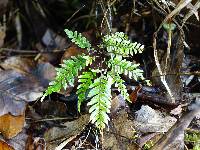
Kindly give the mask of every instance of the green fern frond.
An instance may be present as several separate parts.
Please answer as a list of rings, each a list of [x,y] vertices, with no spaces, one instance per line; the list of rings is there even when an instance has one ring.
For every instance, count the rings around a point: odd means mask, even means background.
[[[78,79],[79,77],[78,83],[79,81],[79,84],[77,88],[77,92],[76,92],[78,96],[78,110],[80,113],[80,107],[82,103],[86,98],[86,94],[89,88],[92,83],[93,80],[96,75],[97,74],[91,71],[89,72],[83,72],[82,75],[79,76]]]
[[[64,60],[64,64],[61,64],[61,68],[56,68],[57,74],[55,80],[51,82],[49,87],[45,92],[41,100],[46,96],[54,92],[59,92],[63,88],[65,89],[69,86],[74,86],[74,79],[77,75],[79,79],[78,81],[79,83],[77,90],[78,99],[78,110],[80,111],[81,104],[84,100],[89,99],[88,105],[90,106],[89,113],[91,113],[90,118],[91,122],[93,123],[102,131],[108,123],[109,119],[108,113],[110,113],[111,103],[111,84],[115,83],[125,100],[129,100],[129,95],[126,88],[124,84],[125,81],[119,75],[124,74],[136,80],[140,79],[144,79],[143,75],[143,71],[139,68],[139,64],[135,64],[122,58],[138,53],[142,53],[144,46],[137,42],[133,43],[129,40],[128,41],[128,36],[121,32],[116,32],[116,33],[104,36],[102,44],[98,45],[99,49],[95,50],[92,47],[89,41],[81,34],[76,31],[75,32],[65,29],[67,36],[76,44],[81,48],[87,49],[88,53],[92,50],[96,51],[95,55],[89,56],[92,54],[87,55],[83,54],[76,57],[72,57],[68,60]],[[91,67],[100,55],[102,53],[98,53],[98,51],[104,48],[107,50],[106,55],[110,55],[112,57],[106,57],[103,61],[105,60],[108,66],[104,69],[100,64],[97,68],[93,69]],[[90,70],[81,74],[83,75],[78,76],[79,72],[88,65]],[[97,75],[101,74],[101,76],[96,78],[96,73]],[[106,71],[111,70],[108,72]]]
[[[110,113],[111,103],[111,92],[112,78],[109,76],[107,76],[101,75],[99,78],[95,79],[93,84],[91,85],[90,86],[91,89],[88,95],[88,97],[91,97],[91,99],[89,103],[87,104],[92,107],[90,107],[89,112],[91,113],[90,120],[93,122],[91,123],[95,123],[98,128],[101,129],[105,128],[105,125],[107,125],[109,120],[108,112],[109,113]]]
[[[57,73],[56,76],[55,80],[51,82],[50,82],[49,86],[50,85],[45,92],[42,98],[40,99],[42,100],[48,95],[49,95],[54,92],[59,92],[62,88],[66,89],[69,85],[72,86],[74,85],[74,77],[77,76],[78,76],[78,72],[84,68],[85,68],[86,64],[86,59],[82,58],[84,57],[84,55],[80,55],[76,57],[71,57],[71,59],[63,61],[63,64],[61,64],[61,68],[56,68]]]
[[[103,40],[103,44],[105,45],[108,52],[111,53],[111,56],[114,55],[118,56],[127,57],[134,54],[141,53],[143,52],[144,47],[145,46],[141,44],[136,42],[133,43],[129,40],[128,39],[127,35],[126,35],[122,32],[116,32],[116,33],[109,35],[104,36]]]
[[[110,59],[108,63],[108,68],[109,66],[112,70],[113,71],[119,74],[123,74],[128,75],[131,80],[132,78],[137,81],[138,79],[142,79],[142,80],[144,79],[143,74],[143,70],[139,69],[139,64],[135,64],[131,62],[124,59],[122,59],[117,57],[113,59]]]
[[[130,102],[131,102],[129,96],[128,92],[125,85],[124,86],[125,81],[122,79],[121,78],[119,75],[120,74],[110,72],[109,75],[110,73],[115,83],[115,85],[118,89],[121,94],[124,98],[126,100]]]
[[[67,35],[71,40],[73,42],[79,46],[81,48],[85,48],[90,49],[91,47],[91,45],[89,41],[83,36],[81,35],[83,34],[76,32],[78,31],[74,31],[74,32],[67,29],[64,30]]]

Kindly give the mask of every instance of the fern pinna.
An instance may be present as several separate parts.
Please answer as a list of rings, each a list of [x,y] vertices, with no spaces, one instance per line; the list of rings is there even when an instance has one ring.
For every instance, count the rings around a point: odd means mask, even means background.
[[[88,55],[84,54],[76,56],[64,61],[60,68],[57,68],[57,75],[54,81],[52,81],[42,97],[42,99],[53,92],[59,92],[63,88],[65,89],[69,86],[73,86],[75,77],[78,76],[78,80],[79,84],[77,89],[78,101],[78,109],[80,112],[80,107],[82,102],[89,99],[88,106],[90,106],[89,113],[91,113],[90,119],[100,130],[104,129],[107,124],[108,126],[109,117],[108,115],[110,111],[112,95],[111,94],[111,86],[114,84],[119,90],[124,98],[129,101],[129,95],[127,92],[126,86],[124,84],[125,81],[119,76],[123,74],[128,75],[129,78],[136,80],[136,81],[140,79],[144,80],[143,71],[139,69],[139,65],[132,62],[126,60],[125,58],[131,55],[143,52],[144,46],[136,42],[132,43],[125,34],[121,32],[117,32],[109,35],[104,36],[102,39],[102,44],[98,45],[97,48],[105,53],[105,57],[107,69],[100,66],[95,69],[90,66],[91,64],[95,63],[95,58],[100,56],[90,55],[92,51],[97,51],[91,45],[89,41],[79,33],[76,31],[74,32],[67,29],[65,31],[67,35],[75,44],[81,48],[86,49]],[[86,70],[86,66],[88,66]]]

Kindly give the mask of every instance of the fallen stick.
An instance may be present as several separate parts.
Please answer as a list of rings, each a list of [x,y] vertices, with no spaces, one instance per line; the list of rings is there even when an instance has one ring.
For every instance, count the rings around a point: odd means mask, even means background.
[[[175,123],[169,130],[166,134],[164,134],[160,140],[150,149],[153,150],[162,150],[169,149],[173,147],[173,148],[177,148],[178,147],[174,147],[174,143],[176,140],[177,139],[181,137],[182,139],[182,143],[184,140],[184,132],[190,124],[194,117],[195,118],[199,113],[200,115],[200,108],[197,108],[188,112],[180,118],[180,120]],[[176,144],[177,146],[177,143]]]

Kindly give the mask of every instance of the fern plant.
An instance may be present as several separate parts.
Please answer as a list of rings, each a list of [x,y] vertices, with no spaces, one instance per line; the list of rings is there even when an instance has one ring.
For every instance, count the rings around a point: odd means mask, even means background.
[[[48,88],[43,95],[42,99],[53,92],[59,92],[63,88],[65,89],[69,86],[73,86],[75,77],[78,76],[78,80],[79,84],[77,88],[78,102],[78,109],[80,112],[80,107],[82,102],[89,100],[87,105],[90,106],[89,113],[91,113],[90,118],[91,122],[95,124],[100,130],[104,129],[107,124],[108,126],[109,117],[108,115],[110,111],[112,95],[111,94],[111,86],[114,85],[118,88],[124,98],[129,101],[129,95],[123,80],[120,75],[125,74],[130,78],[138,81],[139,79],[144,80],[143,71],[139,68],[139,64],[136,64],[126,60],[125,58],[137,53],[142,53],[144,46],[136,42],[132,43],[128,38],[123,32],[118,32],[108,35],[107,35],[102,38],[102,43],[93,48],[88,40],[75,30],[75,32],[65,29],[67,36],[78,46],[86,50],[87,56],[85,53],[64,61],[60,68],[57,68],[57,75],[54,81],[51,82]],[[97,58],[101,58],[100,63],[95,62]],[[97,51],[96,55],[93,54]],[[98,53],[99,50],[102,53]],[[103,63],[105,64],[103,68]]]

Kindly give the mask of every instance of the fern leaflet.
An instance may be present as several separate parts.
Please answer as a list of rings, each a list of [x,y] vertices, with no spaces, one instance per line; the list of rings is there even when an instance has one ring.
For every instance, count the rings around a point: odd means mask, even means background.
[[[124,74],[129,76],[129,78],[134,79],[137,81],[138,79],[139,78],[143,80],[144,79],[143,74],[143,70],[142,70],[138,68],[139,66],[139,64],[135,64],[131,62],[124,59],[122,59],[117,57],[113,59],[111,59],[109,60],[108,65],[112,70],[113,71],[119,74]]]
[[[90,120],[93,122],[91,123],[95,123],[98,128],[101,129],[105,128],[105,125],[108,124],[109,118],[108,113],[110,112],[111,104],[111,92],[112,78],[109,76],[107,77],[103,75],[102,74],[99,78],[95,79],[93,84],[91,85],[90,86],[91,89],[88,95],[88,97],[91,97],[91,99],[88,105],[91,106],[89,110],[89,112],[91,113]]]
[[[128,92],[127,91],[125,84],[124,86],[125,81],[122,79],[121,78],[119,75],[120,74],[114,73],[110,72],[112,73],[110,73],[115,83],[115,85],[118,89],[121,94],[124,98],[124,99],[129,101],[130,102],[131,102],[129,96]]]
[[[49,86],[45,92],[42,98],[41,99],[42,101],[45,97],[45,96],[49,95],[54,92],[59,92],[62,88],[66,89],[69,85],[72,86],[74,85],[74,77],[77,76],[78,76],[78,72],[84,68],[85,68],[86,64],[86,59],[83,58],[83,55],[80,55],[76,57],[71,57],[71,59],[62,61],[64,62],[61,64],[61,68],[56,68],[57,74],[55,80],[49,83]]]
[[[78,110],[80,113],[80,108],[81,104],[86,98],[86,94],[89,88],[92,83],[94,76],[96,76],[96,73],[92,72],[83,72],[82,75],[79,76],[79,81],[78,79],[79,84],[77,88],[77,92],[76,92],[78,96]]]
[[[133,44],[123,32],[116,32],[116,33],[109,35],[104,36],[103,41],[103,42],[106,47],[108,52],[111,53],[111,57],[117,56],[128,57],[131,55],[139,53],[143,53],[142,52],[144,48],[144,45],[140,45],[142,44],[135,42]]]
[[[65,29],[65,32],[67,35],[71,40],[73,42],[79,46],[81,48],[85,48],[90,49],[91,47],[91,45],[89,41],[83,36],[82,35],[82,34],[77,32],[77,31],[74,32],[67,29]]]

